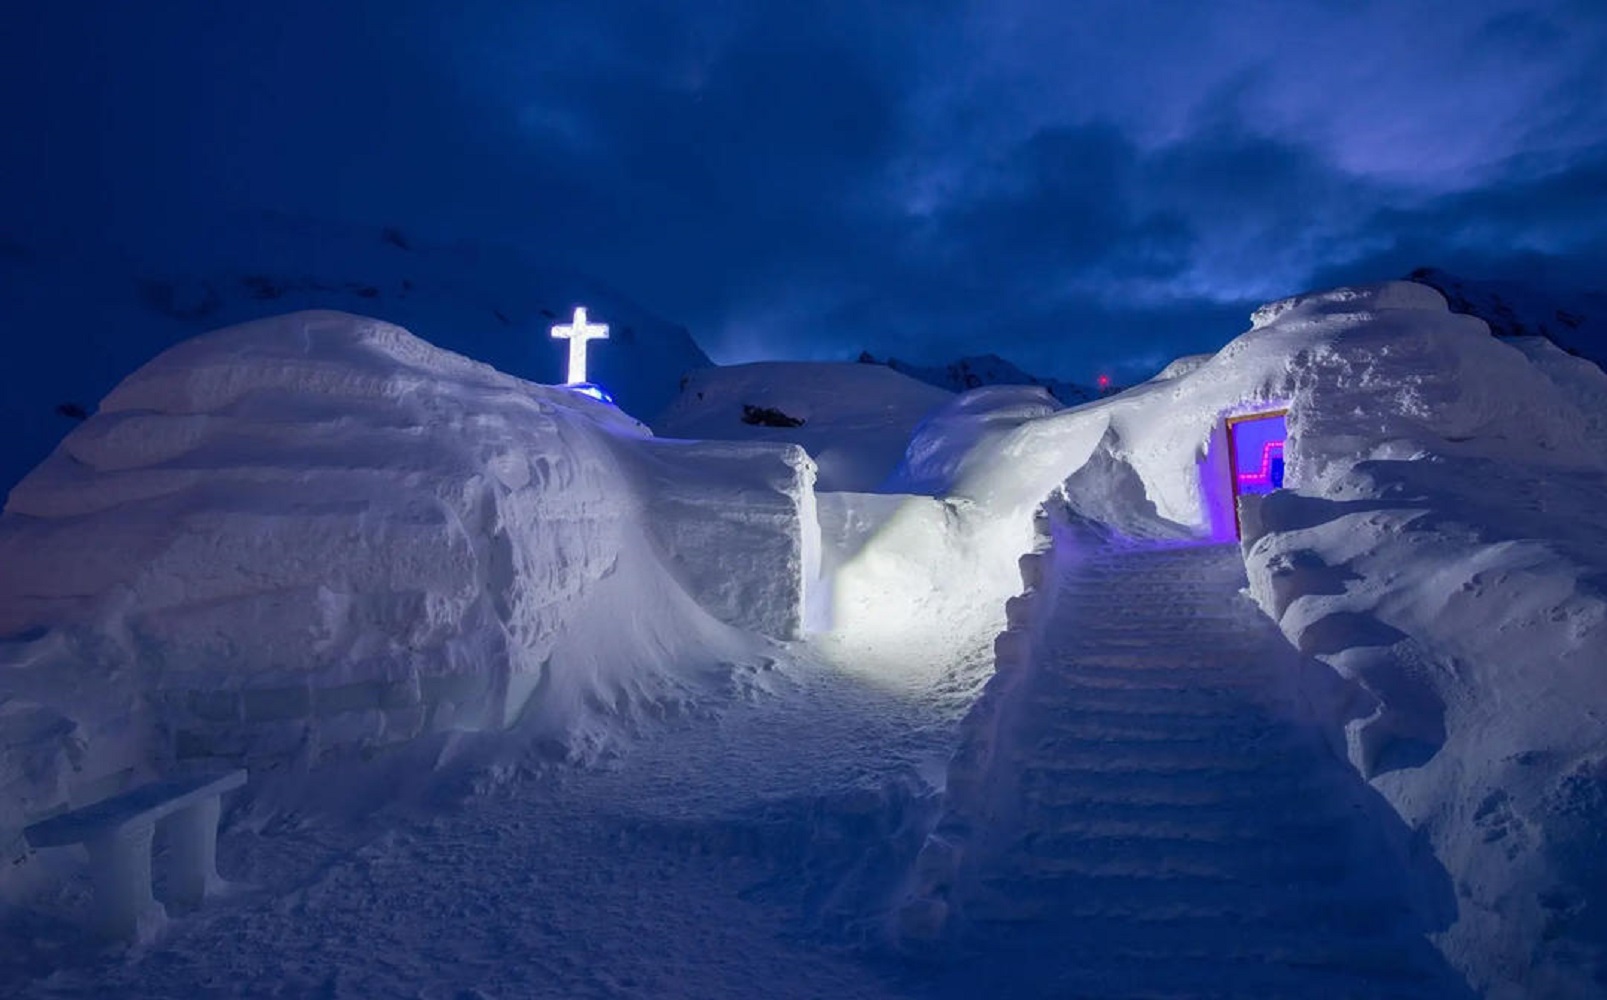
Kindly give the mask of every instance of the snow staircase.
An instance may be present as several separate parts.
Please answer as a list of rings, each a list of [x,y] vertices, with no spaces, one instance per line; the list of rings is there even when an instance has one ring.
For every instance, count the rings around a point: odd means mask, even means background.
[[[1235,546],[1099,550],[1061,575],[1031,663],[1003,709],[1004,728],[986,815],[958,890],[976,987],[998,996],[1291,997],[1443,997],[1467,994],[1417,928],[1364,785],[1292,711],[1298,654],[1243,594],[1243,565]]]

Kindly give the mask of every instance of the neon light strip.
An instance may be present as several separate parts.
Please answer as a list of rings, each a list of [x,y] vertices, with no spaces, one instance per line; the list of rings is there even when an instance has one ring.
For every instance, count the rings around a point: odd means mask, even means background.
[[[1274,457],[1282,458],[1284,451],[1284,441],[1269,441],[1264,444],[1261,459],[1261,467],[1259,472],[1238,472],[1237,477],[1241,488],[1248,486],[1271,486],[1271,468]]]

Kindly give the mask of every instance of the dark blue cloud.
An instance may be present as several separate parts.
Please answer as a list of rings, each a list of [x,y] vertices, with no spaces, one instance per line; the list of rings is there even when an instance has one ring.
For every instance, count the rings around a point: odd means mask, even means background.
[[[1607,9],[1594,2],[1256,3],[895,3],[741,4],[724,1],[440,4],[418,0],[228,4],[188,0],[33,4],[0,40],[0,152],[11,176],[0,192],[0,231],[13,241],[108,239],[194,251],[224,213],[261,207],[515,244],[597,276],[690,328],[718,358],[850,355],[862,347],[928,361],[993,349],[1048,373],[1085,379],[1105,365],[1130,375],[1173,354],[1209,349],[1239,330],[1255,302],[1330,281],[1386,278],[1421,264],[1591,282],[1607,262],[1607,106]]]

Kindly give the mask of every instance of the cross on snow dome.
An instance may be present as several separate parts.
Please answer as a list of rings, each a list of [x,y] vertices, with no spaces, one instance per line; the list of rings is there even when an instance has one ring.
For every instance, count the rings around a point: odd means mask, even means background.
[[[555,325],[550,332],[553,338],[569,340],[569,351],[567,384],[573,385],[587,382],[587,344],[593,339],[608,339],[608,326],[604,324],[589,324],[585,307],[576,307],[571,324]]]

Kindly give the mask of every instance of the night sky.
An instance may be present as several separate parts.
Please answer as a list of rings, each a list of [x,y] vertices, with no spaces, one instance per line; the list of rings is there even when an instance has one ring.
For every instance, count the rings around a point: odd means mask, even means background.
[[[686,325],[715,359],[852,357],[861,348],[932,362],[994,349],[1031,370],[1089,381],[1098,368],[1141,377],[1175,354],[1212,349],[1243,328],[1255,303],[1312,287],[1397,276],[1422,263],[1464,273],[1598,287],[1607,259],[1607,2],[1072,2],[585,2],[26,0],[8,5],[0,43],[0,236],[21,244],[104,240],[179,247],[208,219],[265,208],[369,225],[398,225],[435,239],[504,241],[604,280],[663,317]]]

